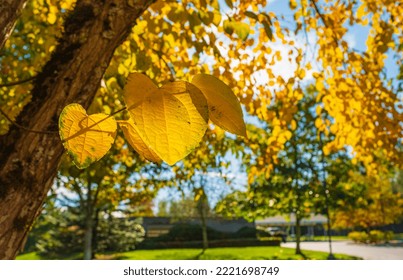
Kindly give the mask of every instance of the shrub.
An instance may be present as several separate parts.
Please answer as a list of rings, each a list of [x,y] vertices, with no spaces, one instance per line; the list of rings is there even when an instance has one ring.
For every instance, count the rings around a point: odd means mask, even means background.
[[[109,219],[103,219],[99,220],[96,244],[92,245],[96,245],[95,252],[120,252],[129,251],[135,249],[137,244],[144,240],[145,232],[144,228],[140,225],[138,220],[133,220],[109,217]]]
[[[155,238],[149,238],[148,240],[152,240],[158,242],[181,241],[198,241],[202,240],[202,229],[201,225],[195,224],[180,223],[174,225],[167,234],[162,235]],[[249,227],[244,227],[240,229],[234,233],[230,233],[218,231],[211,228],[207,227],[208,240],[238,239],[246,239],[244,238],[252,239],[256,239],[256,235],[257,233],[256,229]]]
[[[390,231],[383,232],[379,230],[372,230],[368,233],[364,232],[360,232],[354,231],[349,233],[347,237],[356,243],[369,243],[373,244],[390,241],[393,237],[394,233]]]
[[[348,234],[348,238],[352,240],[352,241],[356,243],[361,242],[362,242],[362,236],[361,232],[355,231],[353,231]]]
[[[375,243],[373,244],[379,243],[384,240],[385,235],[384,234],[384,233],[378,230],[371,230],[369,233],[368,238],[369,243]]]
[[[251,227],[244,227],[240,229],[236,232],[237,233],[232,234],[232,238],[237,239],[251,238],[252,239],[257,237],[257,231],[255,228]]]
[[[385,242],[388,242],[393,239],[394,235],[394,232],[392,231],[385,231],[384,234],[384,238]]]

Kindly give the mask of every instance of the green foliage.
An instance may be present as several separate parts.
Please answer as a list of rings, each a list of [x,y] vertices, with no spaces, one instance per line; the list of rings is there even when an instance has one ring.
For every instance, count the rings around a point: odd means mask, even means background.
[[[24,252],[36,252],[41,258],[50,259],[76,258],[83,251],[84,229],[83,219],[80,214],[73,208],[62,209],[54,207],[51,203],[48,203],[43,214],[39,217],[28,237],[28,240]],[[145,233],[143,229],[137,220],[131,220],[123,218],[114,218],[110,215],[109,218],[101,218],[98,224],[94,250],[96,252],[121,252],[135,249],[137,244],[142,241]]]
[[[51,202],[46,204],[44,212],[38,219],[28,237],[28,240],[24,252],[31,252],[36,251],[41,257],[49,259],[56,259],[62,257],[71,256],[82,251],[84,234],[77,215],[70,211],[54,207]]]
[[[145,232],[144,228],[140,225],[138,220],[134,219],[133,220],[125,218],[115,218],[111,216],[107,219],[103,219],[99,222],[97,230],[98,231],[97,236],[96,247],[94,248],[96,252],[122,252],[132,250],[136,248],[138,244],[144,240]]]

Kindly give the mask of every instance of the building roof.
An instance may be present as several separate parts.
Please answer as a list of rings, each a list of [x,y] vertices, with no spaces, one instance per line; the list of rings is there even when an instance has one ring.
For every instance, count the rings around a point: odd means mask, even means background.
[[[295,216],[295,214],[290,214],[292,215],[284,216],[278,215],[273,217],[269,217],[264,219],[254,221],[257,226],[284,226],[295,225],[296,221]],[[326,223],[327,222],[327,218],[323,215],[312,215],[311,217],[302,219],[301,224],[302,226],[307,225],[322,225]]]

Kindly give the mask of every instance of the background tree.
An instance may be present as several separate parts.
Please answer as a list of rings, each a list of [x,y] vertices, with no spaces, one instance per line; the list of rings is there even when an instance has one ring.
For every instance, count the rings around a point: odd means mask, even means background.
[[[362,229],[368,231],[372,229],[391,224],[401,221],[403,216],[402,209],[403,200],[400,193],[394,193],[391,184],[393,173],[381,173],[376,176],[369,176],[356,171],[350,171],[350,177],[348,181],[342,182],[337,185],[337,190],[339,194],[338,206],[335,211],[334,220],[335,226],[342,228]]]

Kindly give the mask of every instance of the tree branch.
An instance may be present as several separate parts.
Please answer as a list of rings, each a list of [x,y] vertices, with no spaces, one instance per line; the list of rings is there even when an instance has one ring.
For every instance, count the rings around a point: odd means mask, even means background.
[[[7,83],[1,84],[0,83],[0,87],[11,87],[13,86],[22,84],[32,81],[36,78],[36,74],[35,76],[33,76],[29,78],[14,82]]]
[[[0,112],[10,123],[18,128],[31,133],[46,134],[51,134],[58,133],[58,131],[46,131],[30,129],[19,124],[15,122],[0,108]]]
[[[311,4],[312,3],[316,13],[318,14],[321,20],[326,28],[329,28],[328,24],[326,20],[323,15],[319,9],[319,8],[316,3],[316,0],[310,0]],[[335,41],[336,45],[339,45],[339,39],[335,36],[337,35],[334,35],[332,36],[334,41]]]

